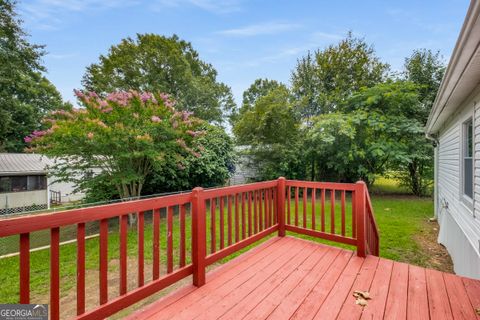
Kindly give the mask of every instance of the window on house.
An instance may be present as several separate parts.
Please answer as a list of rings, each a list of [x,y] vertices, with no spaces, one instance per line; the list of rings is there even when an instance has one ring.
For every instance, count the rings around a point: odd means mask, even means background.
[[[473,123],[471,118],[464,123],[463,132],[463,185],[463,191],[464,195],[472,199],[473,197]]]
[[[46,176],[43,176],[38,175],[34,176],[28,176],[28,183],[27,187],[29,191],[36,190],[41,190],[46,189]]]
[[[8,176],[0,177],[0,193],[15,192],[30,191],[39,190],[43,190],[47,189],[47,180],[45,175],[33,175],[31,176]]]

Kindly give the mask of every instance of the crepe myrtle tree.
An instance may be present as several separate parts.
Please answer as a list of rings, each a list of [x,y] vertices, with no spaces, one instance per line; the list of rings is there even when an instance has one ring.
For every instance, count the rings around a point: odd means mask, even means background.
[[[28,151],[42,153],[57,160],[52,167],[53,173],[60,181],[73,181],[79,190],[87,190],[100,181],[108,180],[110,185],[114,186],[122,199],[137,198],[141,195],[146,176],[154,170],[158,170],[175,160],[178,170],[182,170],[186,158],[190,155],[200,158],[201,154],[191,148],[196,138],[204,133],[201,127],[203,121],[194,117],[188,112],[175,111],[175,101],[165,93],[155,94],[147,92],[139,92],[131,90],[110,93],[104,98],[99,97],[95,92],[75,91],[76,96],[83,107],[69,111],[60,110],[52,112],[44,121],[48,126],[47,130],[34,132],[24,139],[29,145]]]

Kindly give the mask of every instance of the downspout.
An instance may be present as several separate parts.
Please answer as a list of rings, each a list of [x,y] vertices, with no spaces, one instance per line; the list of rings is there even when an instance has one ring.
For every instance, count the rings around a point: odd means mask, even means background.
[[[438,159],[439,155],[438,153],[439,141],[436,135],[427,133],[425,135],[428,140],[432,141],[434,148],[434,216],[428,220],[432,221],[436,221],[438,217]]]

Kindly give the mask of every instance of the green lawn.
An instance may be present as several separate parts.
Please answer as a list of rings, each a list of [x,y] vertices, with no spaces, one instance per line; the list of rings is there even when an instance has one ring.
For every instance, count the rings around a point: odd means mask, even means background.
[[[431,199],[396,195],[378,195],[372,194],[372,198],[375,214],[380,231],[380,253],[382,257],[420,265],[424,265],[428,256],[414,240],[414,236],[420,232],[423,224],[433,214],[433,204]],[[9,258],[0,259],[0,283],[0,303],[16,303],[18,299],[18,256]],[[48,292],[49,284],[49,249],[31,253],[31,284],[32,296],[44,295]],[[61,289],[63,294],[75,287],[76,261],[76,244],[61,245],[60,254]],[[98,237],[86,241],[86,269],[98,270]],[[118,259],[119,245],[119,239],[116,227],[111,227],[109,237],[109,259]],[[145,257],[148,263],[152,258],[152,227],[150,223],[146,223],[145,230]],[[163,216],[161,222],[161,260],[164,273],[166,261],[166,222]],[[136,257],[137,252],[137,242],[135,230],[130,230],[128,236],[128,256]],[[336,232],[340,234],[340,195],[336,195],[337,203],[335,209]],[[351,233],[351,207],[347,195],[346,216],[346,225],[347,235]],[[174,248],[179,248],[179,222],[177,217],[174,217]],[[325,212],[327,217],[326,222],[326,230],[330,230],[330,217],[329,197],[327,192]],[[307,225],[311,227],[311,204],[309,195],[307,206]],[[317,193],[316,220],[317,229],[320,229],[320,208]],[[191,231],[189,227],[191,218],[187,214],[187,221],[186,238],[190,239]],[[300,196],[299,217],[299,224],[302,225],[302,218],[303,212],[302,199]],[[175,266],[178,262],[179,252],[174,250]],[[110,271],[117,272],[117,264],[111,264]],[[294,215],[294,205],[292,200],[291,208],[292,222]],[[187,240],[187,252],[190,252],[190,241]],[[207,230],[209,230],[210,219],[207,215]],[[209,232],[207,232],[207,248],[209,248]],[[219,215],[217,206],[216,220],[218,225]],[[321,240],[302,236],[311,240],[326,242]],[[219,230],[217,230],[217,247],[219,242]],[[223,260],[222,262],[232,258],[240,252]],[[191,256],[187,253],[187,264]],[[71,229],[67,229],[63,232],[71,232]]]

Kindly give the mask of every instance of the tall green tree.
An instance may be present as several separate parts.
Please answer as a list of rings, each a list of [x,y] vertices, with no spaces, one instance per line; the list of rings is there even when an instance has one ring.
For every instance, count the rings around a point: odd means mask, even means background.
[[[318,170],[318,179],[330,179],[350,182],[361,179],[371,185],[374,181],[376,176],[384,174],[397,163],[407,162],[411,154],[411,146],[419,137],[423,137],[423,124],[416,119],[421,111],[421,104],[419,100],[418,88],[414,83],[403,81],[389,81],[370,88],[364,88],[350,98],[344,111],[320,115],[313,119],[313,125],[307,132],[306,146],[307,151],[314,154]]]
[[[235,110],[235,106],[230,88],[217,80],[217,72],[212,65],[201,60],[197,51],[195,51],[190,43],[180,39],[175,35],[169,37],[153,34],[137,34],[136,39],[128,38],[124,39],[117,45],[111,47],[107,55],[101,55],[98,62],[88,66],[82,82],[86,89],[104,95],[109,92],[121,90],[136,90],[154,92],[164,92],[172,95],[177,100],[177,109],[194,112],[196,116],[207,121],[220,123]]]
[[[240,114],[253,108],[258,99],[267,95],[273,90],[278,89],[276,88],[282,87],[286,89],[285,85],[275,80],[263,79],[256,79],[248,89],[244,91],[243,96],[242,105],[240,109]]]
[[[22,152],[26,145],[23,138],[33,131],[41,129],[41,120],[48,111],[64,107],[60,95],[54,86],[44,77],[45,68],[41,62],[41,58],[45,55],[44,46],[32,44],[28,41],[28,35],[22,30],[22,21],[17,17],[15,1],[5,0],[0,0],[0,151],[15,152]]]
[[[233,127],[233,131],[237,139],[237,143],[241,145],[247,145],[248,149],[246,152],[249,156],[259,179],[269,179],[278,178],[278,176],[284,176],[292,178],[303,178],[303,174],[305,167],[303,163],[302,150],[300,147],[299,131],[300,123],[290,102],[290,93],[285,86],[279,86],[265,95],[257,98],[252,108],[241,113],[238,120]]]
[[[445,71],[445,63],[439,51],[433,52],[428,49],[420,49],[414,50],[410,57],[405,59],[404,70],[404,75],[405,79],[419,85],[419,96],[421,101],[424,105],[423,111],[421,115],[423,118],[418,120],[426,122],[429,113],[434,101]]]
[[[363,87],[371,87],[384,80],[389,67],[376,56],[374,48],[366,43],[364,39],[354,37],[350,31],[345,39],[334,45],[329,46],[323,50],[318,50],[299,59],[291,77],[292,85],[292,91],[297,109],[302,118],[307,119],[319,115],[332,112],[341,112],[346,99]]]
[[[404,72],[405,79],[417,85],[420,103],[416,112],[414,121],[419,123],[425,125],[445,71],[445,65],[440,53],[425,49],[414,50],[411,56],[405,59]],[[431,142],[426,139],[423,133],[413,137],[409,140],[409,152],[405,160],[399,162],[395,172],[403,185],[409,188],[413,194],[421,196],[428,194],[430,187],[433,182],[433,148]]]

